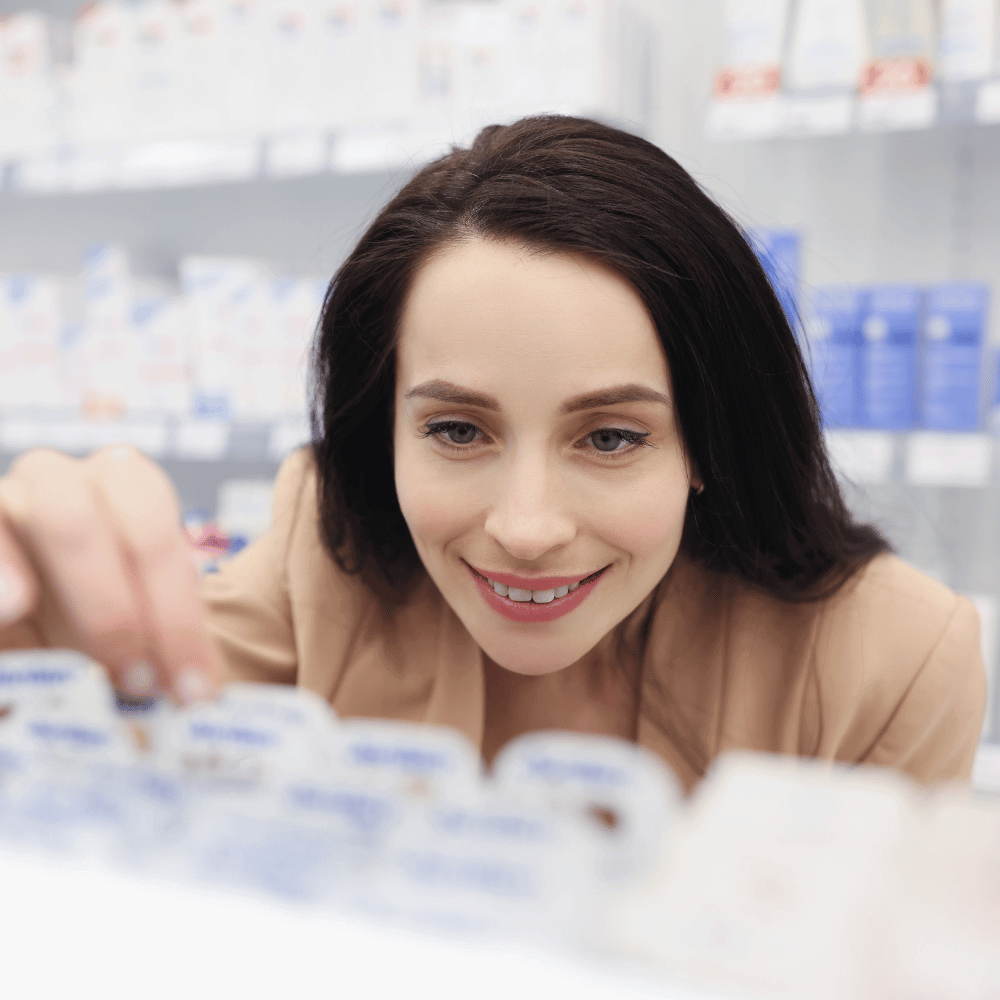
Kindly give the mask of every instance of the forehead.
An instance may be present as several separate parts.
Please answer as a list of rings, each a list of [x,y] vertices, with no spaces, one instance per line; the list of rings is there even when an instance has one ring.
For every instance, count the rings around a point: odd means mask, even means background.
[[[666,361],[657,333],[640,297],[624,278],[597,262],[580,255],[542,252],[510,243],[473,239],[452,245],[426,262],[415,277],[401,319],[398,359],[401,377],[417,380],[445,367],[457,377],[473,378],[490,369],[500,355],[520,359],[522,365],[504,368],[528,378],[532,367],[563,378],[607,381],[610,372],[667,385]]]

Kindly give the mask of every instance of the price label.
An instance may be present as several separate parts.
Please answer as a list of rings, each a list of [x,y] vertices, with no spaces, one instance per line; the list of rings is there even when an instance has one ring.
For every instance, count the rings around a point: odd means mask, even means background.
[[[988,124],[1000,122],[1000,80],[992,80],[982,83],[978,90],[974,113],[977,121],[983,124]]]
[[[173,447],[173,451],[178,457],[202,460],[213,460],[221,458],[228,448],[230,433],[230,427],[227,421],[196,420],[182,423],[176,427]]]
[[[326,136],[321,133],[274,137],[268,145],[265,168],[267,175],[273,177],[284,177],[305,176],[325,172],[329,167],[330,159]]]
[[[788,135],[814,135],[837,134],[848,132],[852,125],[854,114],[854,101],[850,95],[825,98],[797,98],[787,100],[785,110],[783,132]]]
[[[928,128],[936,122],[938,106],[938,94],[931,86],[916,91],[874,90],[858,100],[858,122],[862,131],[878,131]]]
[[[911,435],[908,444],[906,460],[906,477],[912,484],[933,486],[983,487],[989,479],[992,461],[992,442],[989,436],[984,434],[967,434],[922,432]]]
[[[761,99],[734,99],[715,100],[710,104],[706,130],[708,137],[715,140],[766,138],[781,134],[785,119],[785,101],[780,97],[775,96]]]
[[[894,445],[892,435],[881,432],[859,431],[831,431],[825,432],[827,447],[834,468],[841,476],[854,483],[878,484],[888,482],[891,476],[894,459]]]

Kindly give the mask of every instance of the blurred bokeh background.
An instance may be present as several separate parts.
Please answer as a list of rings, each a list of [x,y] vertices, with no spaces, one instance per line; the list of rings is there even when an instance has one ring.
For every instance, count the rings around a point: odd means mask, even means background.
[[[542,111],[587,115],[639,133],[671,154],[747,229],[779,290],[812,364],[831,450],[852,506],[884,527],[905,559],[975,600],[981,615],[984,659],[992,677],[1000,643],[1000,473],[995,453],[997,286],[1000,280],[1000,7],[995,0],[135,0],[80,5],[66,0],[0,0],[0,472],[20,451],[44,443],[81,455],[110,440],[131,440],[163,464],[177,483],[191,533],[201,543],[207,568],[267,529],[269,487],[282,457],[307,438],[305,359],[327,281],[376,211],[416,168],[488,124]],[[997,738],[993,692],[984,737]]]

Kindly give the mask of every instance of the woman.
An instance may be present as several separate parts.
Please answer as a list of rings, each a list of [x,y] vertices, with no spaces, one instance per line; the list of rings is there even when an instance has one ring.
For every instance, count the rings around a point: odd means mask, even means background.
[[[893,766],[924,782],[968,778],[984,714],[985,682],[974,606],[896,559],[877,529],[852,521],[827,460],[815,401],[793,332],[743,233],[670,157],[642,139],[591,121],[552,115],[484,129],[469,150],[457,150],[421,170],[379,214],[331,283],[314,351],[314,444],[286,460],[276,483],[272,530],[197,587],[169,481],[152,463],[128,448],[110,448],[79,462],[43,449],[21,456],[2,483],[3,647],[70,645],[105,664],[118,688],[141,697],[163,688],[188,701],[233,678],[303,685],[326,697],[340,715],[402,718],[457,726],[491,759],[507,740],[526,731],[554,728],[615,735],[652,747],[691,789],[720,750],[745,748]]]

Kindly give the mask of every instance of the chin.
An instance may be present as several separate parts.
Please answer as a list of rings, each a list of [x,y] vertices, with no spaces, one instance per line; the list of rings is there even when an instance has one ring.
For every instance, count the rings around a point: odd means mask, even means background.
[[[558,672],[573,664],[580,657],[557,657],[541,655],[528,657],[516,653],[506,656],[487,653],[491,660],[499,666],[508,671],[526,676],[541,676]]]

